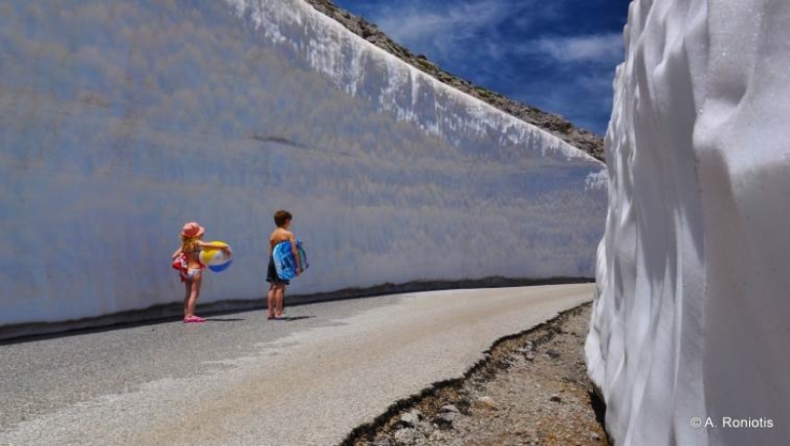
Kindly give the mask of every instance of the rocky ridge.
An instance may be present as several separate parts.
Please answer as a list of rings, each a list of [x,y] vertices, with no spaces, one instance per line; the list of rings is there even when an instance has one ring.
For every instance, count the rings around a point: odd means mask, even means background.
[[[373,24],[361,18],[339,8],[330,0],[305,0],[317,10],[340,23],[349,30],[442,82],[483,101],[502,111],[548,132],[599,160],[605,162],[605,158],[602,137],[585,129],[579,128],[558,115],[542,111],[536,108],[510,99],[500,94],[478,86],[445,71],[421,54],[416,55],[391,39]]]

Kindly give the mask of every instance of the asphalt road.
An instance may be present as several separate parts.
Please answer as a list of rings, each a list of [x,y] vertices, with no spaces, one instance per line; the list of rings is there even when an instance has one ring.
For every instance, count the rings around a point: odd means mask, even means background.
[[[279,446],[338,445],[353,428],[378,416],[394,402],[419,392],[433,383],[463,375],[497,339],[531,328],[563,311],[593,299],[593,284],[423,292],[287,307],[291,321],[267,321],[265,310],[210,317],[208,323],[186,325],[178,321],[134,326],[0,345],[0,445],[31,446],[97,445],[172,446],[228,445]]]

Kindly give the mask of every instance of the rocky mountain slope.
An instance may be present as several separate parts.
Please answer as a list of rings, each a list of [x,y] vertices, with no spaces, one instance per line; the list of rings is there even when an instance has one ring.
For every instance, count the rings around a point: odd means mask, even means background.
[[[500,94],[478,86],[445,71],[421,54],[416,55],[404,47],[395,42],[378,29],[376,25],[339,8],[330,0],[305,0],[315,8],[345,26],[349,30],[442,82],[481,100],[511,115],[545,130],[598,159],[605,162],[602,137],[585,129],[578,128],[560,116],[542,111],[536,108],[510,99]]]

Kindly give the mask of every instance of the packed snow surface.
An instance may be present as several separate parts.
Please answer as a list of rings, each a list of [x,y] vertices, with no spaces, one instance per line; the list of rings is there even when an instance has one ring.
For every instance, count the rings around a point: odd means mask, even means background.
[[[268,239],[275,210],[285,207],[295,215],[292,228],[304,243],[312,267],[289,288],[290,296],[421,280],[477,279],[494,276],[517,278],[593,277],[596,246],[602,236],[606,210],[604,165],[552,136],[430,78],[351,33],[301,1],[68,1],[4,2],[0,6],[0,183],[0,226],[6,255],[0,256],[0,325],[78,319],[180,301],[183,291],[168,257],[178,247],[181,225],[195,219],[207,228],[205,240],[222,240],[234,247],[234,264],[223,273],[206,273],[200,303],[232,299],[260,299],[265,295]]]
[[[790,143],[790,1],[635,0],[631,3],[625,32],[626,60],[616,72],[614,109],[606,138],[609,204],[605,237],[598,249],[597,293],[586,351],[591,376],[602,392],[607,405],[606,425],[617,445],[659,446],[670,445],[784,445],[790,437],[790,298]]]

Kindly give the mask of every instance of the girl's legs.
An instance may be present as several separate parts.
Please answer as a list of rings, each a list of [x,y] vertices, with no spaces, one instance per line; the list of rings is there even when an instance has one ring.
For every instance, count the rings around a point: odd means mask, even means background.
[[[184,320],[196,318],[195,313],[196,302],[199,296],[202,279],[202,273],[198,272],[191,280],[187,280],[185,283],[187,291],[185,298],[185,313]]]
[[[184,305],[184,319],[186,319],[189,313],[188,306],[189,299],[190,297],[192,284],[192,280],[190,279],[185,279],[183,283],[184,283],[185,288]]]

